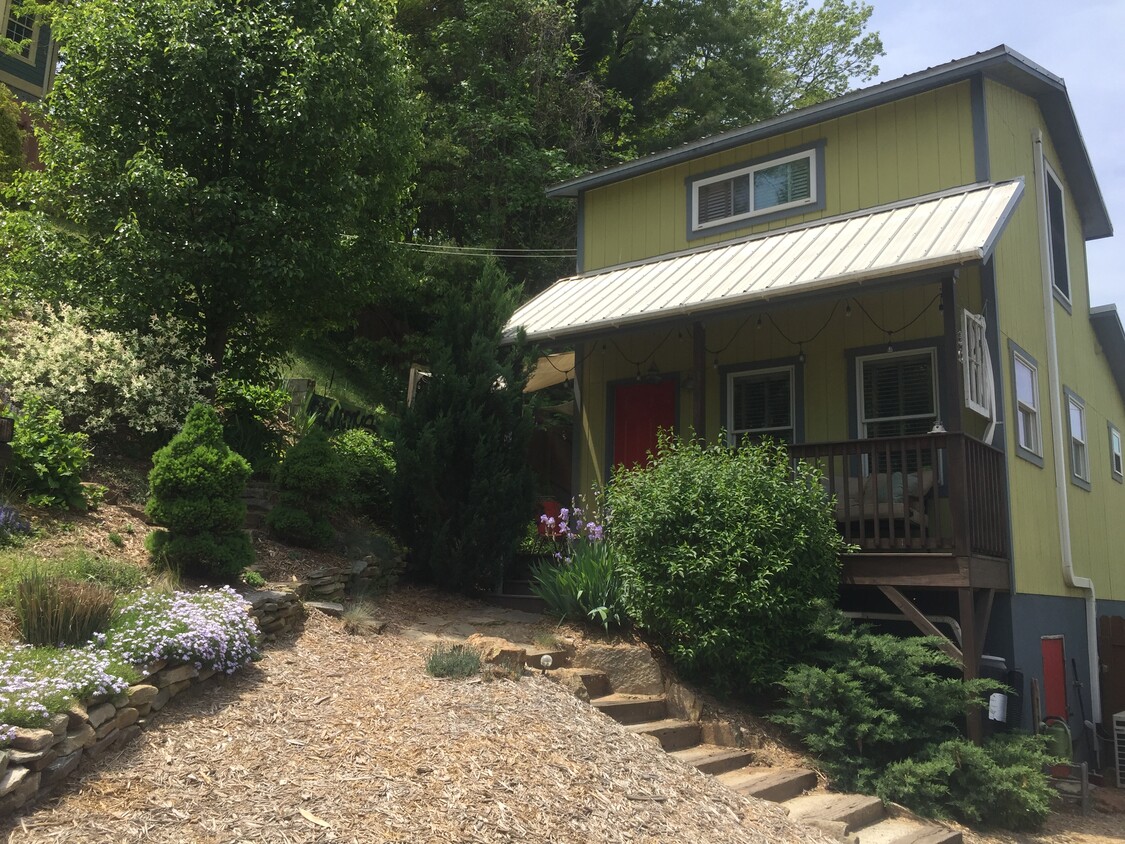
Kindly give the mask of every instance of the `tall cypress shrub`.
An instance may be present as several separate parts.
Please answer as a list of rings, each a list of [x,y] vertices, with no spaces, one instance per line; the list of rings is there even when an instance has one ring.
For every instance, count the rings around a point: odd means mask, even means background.
[[[413,575],[459,591],[491,587],[502,576],[505,565],[514,555],[529,518],[534,485],[526,454],[533,426],[530,406],[524,394],[531,358],[522,338],[512,345],[501,345],[502,327],[515,308],[517,295],[502,272],[489,263],[467,291],[448,292],[439,303],[436,322],[427,345],[430,376],[419,389],[412,406],[403,415],[395,444],[396,476],[395,510],[401,538],[410,548]]]
[[[190,412],[182,429],[167,446],[156,452],[150,477],[150,497],[146,506],[146,513],[163,529],[150,534],[146,544],[156,560],[186,573],[225,581],[234,580],[253,560],[253,549],[249,537],[243,530],[246,509],[242,494],[251,472],[249,464],[223,442],[221,423],[214,408],[198,403]]]

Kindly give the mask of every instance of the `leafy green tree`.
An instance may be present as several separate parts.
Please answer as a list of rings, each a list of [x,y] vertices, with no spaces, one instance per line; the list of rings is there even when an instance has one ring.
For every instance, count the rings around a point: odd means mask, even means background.
[[[395,503],[401,539],[410,547],[414,575],[459,590],[493,587],[514,555],[531,514],[533,479],[525,456],[533,426],[531,410],[523,392],[532,358],[522,342],[501,347],[501,329],[515,308],[516,296],[504,274],[489,262],[467,292],[452,284],[440,301],[438,321],[430,336],[428,364],[431,374],[419,389],[412,406],[404,413],[395,440],[396,484]]]
[[[66,55],[46,111],[50,130],[41,134],[43,170],[20,179],[17,199],[28,209],[5,220],[11,269],[37,286],[95,306],[110,323],[142,329],[153,316],[173,315],[193,327],[216,368],[251,375],[289,348],[300,333],[351,322],[357,306],[372,299],[395,271],[386,243],[400,234],[417,138],[402,42],[393,29],[391,4],[383,0],[71,0],[53,5],[50,24]]]
[[[4,189],[12,180],[23,164],[23,133],[19,125],[20,117],[20,110],[18,102],[4,86],[0,85],[0,203],[3,202],[2,194]]]

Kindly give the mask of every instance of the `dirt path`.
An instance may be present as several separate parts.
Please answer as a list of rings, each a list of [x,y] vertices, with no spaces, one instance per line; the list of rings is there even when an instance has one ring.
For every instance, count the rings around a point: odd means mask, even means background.
[[[517,681],[444,681],[428,678],[423,669],[428,644],[397,635],[403,621],[387,606],[391,626],[384,636],[363,639],[346,634],[338,621],[312,614],[300,636],[270,650],[262,661],[234,677],[184,694],[161,712],[133,744],[81,772],[52,797],[0,825],[0,839],[15,842],[443,842],[678,842],[740,844],[823,841],[816,831],[795,828],[775,805],[741,798],[622,729],[537,674]]]

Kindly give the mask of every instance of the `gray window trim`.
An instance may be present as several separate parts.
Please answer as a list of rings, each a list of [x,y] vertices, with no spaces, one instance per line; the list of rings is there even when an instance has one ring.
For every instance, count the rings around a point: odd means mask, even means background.
[[[1107,422],[1109,447],[1110,467],[1111,477],[1119,483],[1125,483],[1125,473],[1118,470],[1114,464],[1114,449],[1113,442],[1115,433],[1117,434],[1118,440],[1122,447],[1122,459],[1125,464],[1125,439],[1123,439],[1120,429],[1111,422]]]
[[[825,208],[825,194],[826,182],[824,162],[825,139],[820,139],[812,143],[802,145],[690,176],[685,179],[686,211],[686,239],[690,241],[738,230],[744,230],[761,224],[812,212],[821,211]],[[814,150],[815,178],[813,182],[815,193],[813,202],[777,211],[764,213],[697,230],[693,228],[695,185],[701,181],[799,154]]]
[[[1042,424],[1042,400],[1039,385],[1039,365],[1037,360],[1025,350],[1009,338],[1008,342],[1010,363],[1012,374],[1011,384],[1013,407],[1013,426],[1015,451],[1018,456],[1040,468],[1044,468]],[[1035,372],[1037,437],[1040,453],[1027,449],[1020,443],[1019,428],[1019,411],[1018,380],[1016,376],[1016,364],[1017,358],[1032,368]]]
[[[1086,410],[1086,402],[1077,394],[1064,385],[1063,390],[1066,406],[1067,436],[1066,450],[1070,467],[1069,477],[1072,483],[1076,486],[1087,491],[1092,491],[1091,455],[1088,420]],[[1083,477],[1077,474],[1073,462],[1073,452],[1072,448],[1074,437],[1070,419],[1070,406],[1072,402],[1078,405],[1082,412],[1084,444],[1086,453],[1086,470],[1089,477]]]
[[[720,409],[723,429],[728,443],[733,445],[727,425],[729,418],[729,403],[730,399],[728,383],[732,375],[751,374],[762,371],[788,369],[791,371],[792,384],[794,444],[805,442],[805,408],[803,382],[803,374],[804,366],[799,357],[782,358],[724,365],[719,368],[720,394]]]

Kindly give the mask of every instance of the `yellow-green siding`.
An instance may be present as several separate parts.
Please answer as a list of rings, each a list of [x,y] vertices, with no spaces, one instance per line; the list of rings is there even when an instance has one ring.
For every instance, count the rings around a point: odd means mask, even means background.
[[[974,182],[975,168],[969,85],[968,81],[826,122],[589,191],[584,194],[583,269],[588,271],[737,237],[772,230]],[[689,177],[817,142],[824,141],[825,208],[702,238],[687,239],[687,191],[685,180]]]
[[[1034,176],[1035,133],[1042,129],[1045,157],[1064,185],[1072,308],[1070,312],[1056,301],[1054,307],[1061,384],[1085,399],[1091,482],[1090,492],[1070,483],[1068,454],[1066,486],[1069,498],[1070,529],[1076,574],[1093,578],[1100,598],[1125,600],[1125,487],[1111,478],[1107,422],[1125,426],[1125,404],[1090,325],[1086,259],[1080,219],[1057,154],[1035,100],[996,82],[986,82],[985,93],[991,175],[995,181],[1023,175],[1027,191],[996,250],[995,261],[1000,313],[1006,418],[1014,418],[1009,338],[1033,356],[1039,364],[1040,415],[1044,455],[1043,469],[1015,455],[1015,426],[1007,425],[1015,582],[1017,591],[1049,595],[1080,594],[1066,587],[1062,578],[1048,379],[1048,357],[1038,210],[1044,198]],[[1064,401],[1063,437],[1067,436]]]

